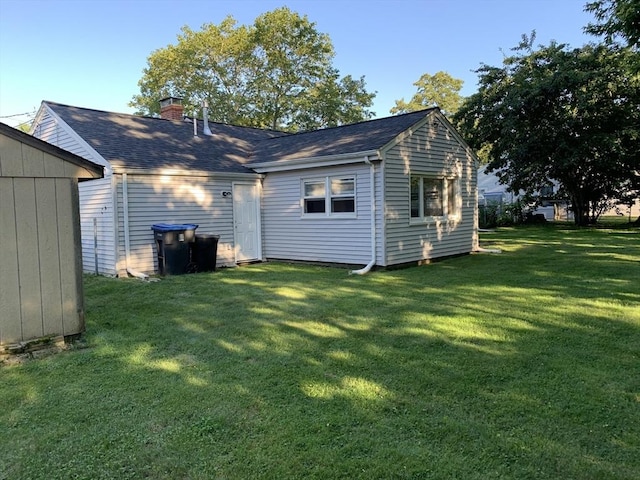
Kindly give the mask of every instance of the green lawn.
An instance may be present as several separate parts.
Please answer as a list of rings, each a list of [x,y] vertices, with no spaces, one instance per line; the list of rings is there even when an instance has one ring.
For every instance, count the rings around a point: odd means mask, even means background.
[[[270,263],[195,275],[168,277],[157,283],[87,276],[85,286],[87,321],[86,347],[0,369],[0,479],[428,479],[640,479],[640,229],[632,228],[576,230],[568,226],[503,229],[482,235],[482,246],[502,248],[503,254],[463,256],[421,267],[351,276],[343,269]]]

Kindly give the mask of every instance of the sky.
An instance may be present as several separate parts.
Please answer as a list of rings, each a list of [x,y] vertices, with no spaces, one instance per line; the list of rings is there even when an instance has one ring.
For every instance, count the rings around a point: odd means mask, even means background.
[[[547,45],[551,40],[577,47],[596,39],[583,33],[583,27],[594,18],[584,10],[584,0],[0,0],[0,121],[15,126],[32,119],[43,100],[120,113],[134,113],[128,104],[139,91],[138,83],[152,51],[176,44],[182,26],[197,30],[207,23],[219,24],[229,14],[241,24],[251,25],[260,14],[285,6],[314,22],[318,31],[330,35],[335,51],[334,65],[342,75],[365,76],[366,90],[377,93],[371,109],[378,118],[388,116],[397,99],[409,100],[416,91],[414,84],[422,74],[443,71],[465,82],[460,94],[467,96],[476,92],[478,76],[474,71],[482,64],[501,66],[503,57],[518,43],[523,35],[536,31],[536,45]]]

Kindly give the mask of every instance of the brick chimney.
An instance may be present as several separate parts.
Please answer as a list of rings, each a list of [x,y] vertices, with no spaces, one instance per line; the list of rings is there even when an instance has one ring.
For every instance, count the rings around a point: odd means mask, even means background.
[[[175,97],[167,97],[167,98],[160,100],[160,114],[162,119],[175,120],[183,120],[183,112],[182,99]]]

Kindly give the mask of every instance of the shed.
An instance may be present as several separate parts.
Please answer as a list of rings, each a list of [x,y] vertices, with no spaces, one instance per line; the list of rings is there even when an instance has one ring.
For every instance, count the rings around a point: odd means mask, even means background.
[[[83,332],[85,328],[82,280],[78,192],[78,181],[102,178],[103,167],[4,124],[0,123],[0,264],[2,271],[0,278],[0,355],[10,350],[17,344],[25,344],[39,339],[71,337]]]

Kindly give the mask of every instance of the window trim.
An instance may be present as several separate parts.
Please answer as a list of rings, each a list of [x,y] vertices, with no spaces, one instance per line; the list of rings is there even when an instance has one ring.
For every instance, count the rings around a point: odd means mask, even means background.
[[[300,199],[301,217],[306,218],[356,218],[357,204],[357,174],[347,173],[345,174],[320,176],[312,177],[305,177],[300,179],[301,192]],[[317,200],[323,197],[318,196],[309,196],[305,195],[306,189],[306,185],[310,183],[324,182],[324,190],[325,212],[306,212],[306,201],[313,199]],[[342,180],[351,181],[353,185],[353,193],[343,194],[333,194],[331,188],[333,180]],[[353,212],[333,212],[333,200],[337,199],[353,199]]]
[[[440,221],[448,221],[459,220],[461,215],[461,198],[460,177],[451,175],[447,176],[439,175],[413,173],[409,175],[409,224],[419,224],[432,223]],[[442,208],[442,215],[424,215],[424,179],[440,181],[441,187],[441,192],[440,200]],[[419,179],[418,192],[418,216],[412,216],[413,206],[413,187],[414,179]],[[449,212],[453,203],[455,212]]]

